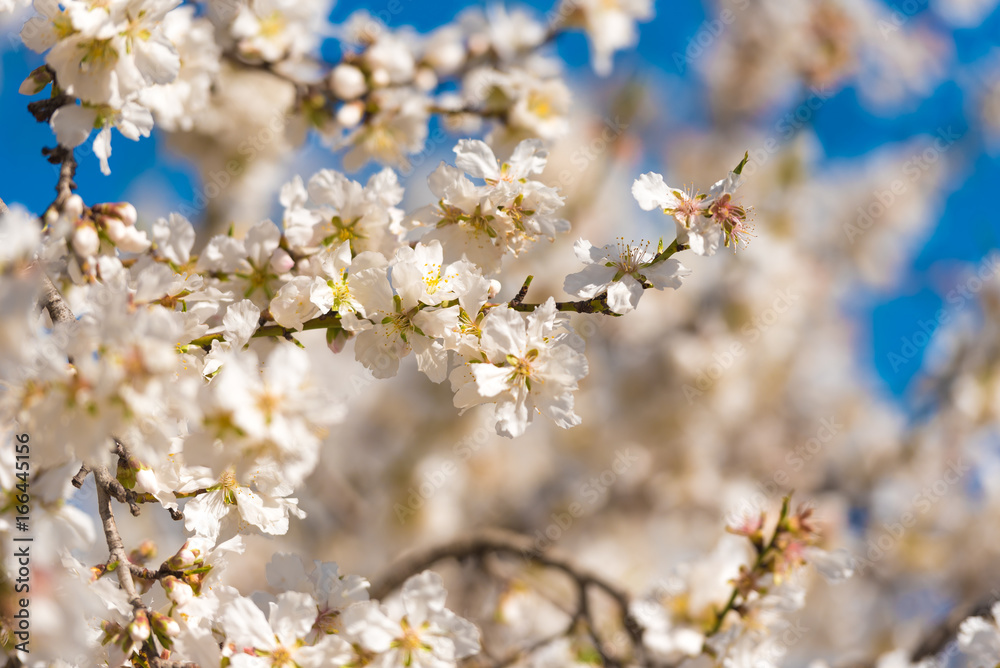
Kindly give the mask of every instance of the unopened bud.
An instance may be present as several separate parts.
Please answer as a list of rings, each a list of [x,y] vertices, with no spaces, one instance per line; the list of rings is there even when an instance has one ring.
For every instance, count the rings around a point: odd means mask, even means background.
[[[283,274],[291,270],[295,265],[295,261],[284,249],[278,248],[273,254],[270,263],[271,269],[278,274]]]
[[[371,74],[371,78],[373,86],[380,87],[385,87],[391,83],[391,77],[386,69],[380,67],[373,70]]]
[[[132,224],[127,224],[117,217],[101,215],[96,217],[102,225],[108,236],[121,251],[139,253],[148,250],[151,244],[144,232],[137,229]]]
[[[180,628],[177,622],[173,619],[155,611],[151,613],[152,619],[152,631],[161,637],[172,638],[180,634]]]
[[[105,203],[93,205],[92,209],[95,213],[119,219],[125,226],[134,226],[137,220],[137,212],[134,206],[127,202],[119,202],[117,203]]]
[[[148,539],[141,542],[139,546],[130,553],[129,558],[133,563],[144,563],[156,557],[157,551],[156,544],[151,540]]]
[[[501,283],[495,279],[490,279],[490,284],[488,292],[488,299],[494,299],[500,291],[502,287]]]
[[[100,238],[93,224],[86,222],[75,228],[72,238],[72,246],[77,255],[83,258],[88,258],[97,254],[100,246]]]
[[[456,71],[464,64],[466,56],[466,50],[459,41],[446,41],[432,47],[425,53],[424,60],[430,64],[438,73],[445,74],[449,74]]]
[[[167,566],[172,570],[178,571],[187,569],[202,562],[201,551],[191,546],[188,540],[178,551],[178,552],[167,560]]]
[[[415,73],[414,82],[418,89],[427,92],[434,90],[437,87],[438,79],[434,71],[430,68],[422,67]]]
[[[48,84],[52,82],[52,75],[47,66],[40,66],[31,72],[31,73],[21,84],[19,88],[19,93],[24,95],[31,96],[41,92]]]
[[[336,112],[336,120],[342,126],[348,128],[352,128],[358,125],[362,120],[364,116],[364,106],[360,101],[343,104]]]
[[[169,600],[177,606],[184,606],[194,598],[194,593],[192,587],[186,583],[173,576],[165,576],[161,581],[161,585],[164,589]]]
[[[329,84],[334,94],[341,100],[353,100],[367,93],[367,86],[363,72],[358,68],[349,64],[340,64],[333,69],[329,77]]]
[[[133,622],[129,624],[127,629],[129,635],[133,642],[141,643],[148,639],[151,633],[150,623],[145,610],[138,610],[135,615]]]
[[[83,199],[79,195],[73,194],[67,198],[63,206],[63,216],[69,220],[76,221],[83,215],[84,205]]]

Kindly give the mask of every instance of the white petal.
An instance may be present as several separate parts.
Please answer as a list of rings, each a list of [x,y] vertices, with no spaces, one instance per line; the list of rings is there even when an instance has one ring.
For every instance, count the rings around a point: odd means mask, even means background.
[[[50,124],[56,135],[58,143],[67,148],[75,148],[85,141],[94,127],[94,123],[97,117],[97,111],[90,107],[72,104],[61,107],[53,113]]]
[[[454,150],[457,155],[455,165],[473,177],[496,180],[500,178],[498,162],[492,149],[482,140],[460,140]]]
[[[630,312],[636,308],[644,290],[642,286],[635,278],[630,275],[626,275],[619,281],[613,283],[608,287],[607,299],[609,308],[616,313],[623,314]]]
[[[643,210],[651,210],[655,208],[673,208],[677,199],[673,194],[670,187],[664,182],[662,175],[651,172],[642,175],[633,183],[632,194]]]

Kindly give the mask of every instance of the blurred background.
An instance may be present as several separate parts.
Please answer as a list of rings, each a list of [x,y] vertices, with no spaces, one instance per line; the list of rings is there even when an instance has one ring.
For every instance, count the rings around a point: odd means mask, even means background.
[[[251,555],[285,550],[340,563],[343,572],[373,575],[399,552],[489,525],[534,535],[640,592],[655,587],[689,620],[705,619],[713,604],[678,592],[724,587],[743,555],[723,529],[743,512],[776,509],[784,492],[815,504],[831,549],[845,549],[858,560],[858,574],[844,584],[810,583],[802,641],[788,645],[786,664],[870,662],[894,647],[914,648],[955,609],[966,610],[999,593],[1000,465],[1000,220],[994,200],[1000,180],[1000,11],[995,0],[733,0],[656,4],[656,19],[641,25],[638,49],[617,55],[611,77],[593,75],[583,35],[564,35],[551,47],[564,63],[573,96],[567,135],[555,142],[543,180],[565,192],[572,233],[507,265],[502,278],[509,299],[528,272],[535,275],[529,299],[562,298],[562,278],[579,269],[571,244],[579,236],[601,245],[617,237],[671,240],[674,222],[657,212],[642,212],[630,195],[631,182],[644,171],[661,172],[669,184],[707,189],[750,151],[739,199],[752,207],[756,235],[748,249],[709,257],[679,256],[693,272],[679,291],[646,294],[637,312],[623,318],[579,318],[574,324],[587,343],[590,372],[576,398],[583,425],[565,432],[539,420],[516,442],[495,437],[487,413],[471,411],[457,418],[448,386],[434,386],[408,364],[395,381],[373,382],[348,352],[333,357],[318,338],[312,350],[319,368],[344,380],[349,420],[328,439],[321,465],[299,497],[308,515],[279,540],[251,540]],[[110,177],[101,176],[96,158],[82,151],[77,182],[86,201],[132,201],[143,224],[180,209],[197,224],[248,226],[263,217],[282,218],[277,189],[293,175],[340,167],[340,158],[315,137],[282,139],[208,207],[200,196],[217,159],[197,131],[168,137],[157,131],[136,143],[115,136]],[[18,43],[20,17],[2,25],[0,196],[39,213],[51,199],[57,171],[39,155],[53,135],[29,116],[17,86],[42,59]],[[470,3],[385,2],[388,27],[426,32],[455,19]],[[512,577],[489,604],[503,611],[492,623],[545,626],[546,609]],[[402,169],[408,212],[432,200],[424,181],[460,135],[446,135]],[[324,58],[336,63],[341,49],[334,35],[321,45]],[[330,15],[335,26],[360,7],[341,2]],[[258,588],[262,574],[247,567],[244,585]],[[567,525],[560,519],[574,502],[584,510]],[[362,181],[378,168],[372,165],[351,177]],[[531,1],[540,18],[551,5]],[[447,131],[432,119],[431,138]]]

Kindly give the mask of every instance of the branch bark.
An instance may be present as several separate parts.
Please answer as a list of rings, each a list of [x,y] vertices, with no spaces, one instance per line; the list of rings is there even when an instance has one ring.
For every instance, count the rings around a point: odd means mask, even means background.
[[[128,558],[124,548],[122,539],[118,531],[111,502],[111,497],[108,491],[112,484],[119,484],[111,475],[106,467],[101,466],[94,469],[95,480],[97,484],[98,508],[104,532],[110,555],[110,561],[118,564],[116,570],[119,582],[129,601],[134,609],[140,609],[144,606],[136,591]]]
[[[75,322],[75,317],[50,279],[43,273],[42,278],[43,288],[39,303],[49,314],[54,324],[55,323]]]
[[[585,618],[592,633],[593,627],[586,595],[588,588],[593,587],[602,591],[613,599],[622,612],[623,621],[637,654],[641,654],[643,629],[629,612],[631,598],[627,592],[598,575],[581,568],[565,557],[554,553],[538,551],[530,537],[498,529],[490,529],[463,536],[446,543],[405,554],[378,577],[373,579],[370,594],[373,599],[381,599],[397,589],[411,576],[417,574],[439,562],[450,559],[460,560],[472,557],[480,558],[489,554],[520,557],[536,564],[562,572],[577,584],[580,600],[575,618]],[[603,654],[603,648],[598,647],[599,651]],[[599,640],[594,636],[595,641],[599,645]]]

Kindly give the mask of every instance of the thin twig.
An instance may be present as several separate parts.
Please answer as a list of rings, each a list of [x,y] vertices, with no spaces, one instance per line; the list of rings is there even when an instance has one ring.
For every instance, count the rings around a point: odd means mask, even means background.
[[[120,487],[120,483],[113,478],[106,467],[101,466],[94,469],[95,480],[97,484],[98,507],[109,552],[111,562],[117,562],[119,566],[116,570],[120,584],[130,603],[134,609],[140,609],[144,606],[136,591],[131,570],[127,565],[129,561],[124,548],[123,542],[116,525],[109,489],[116,484]]]
[[[994,588],[989,595],[970,607],[957,608],[944,620],[937,626],[930,630],[922,642],[914,651],[910,660],[914,664],[920,663],[923,659],[934,656],[945,650],[949,643],[956,635],[963,621],[970,617],[989,617],[993,606],[1000,600],[1000,590]]]
[[[73,149],[59,145],[52,149],[43,148],[42,152],[52,164],[60,164],[60,172],[56,187],[57,197],[48,208],[61,212],[67,201],[77,186],[73,180],[75,175],[77,165],[74,154]]]
[[[526,278],[522,286],[516,295],[510,302],[510,306],[514,308],[522,302],[526,296],[527,293],[533,279],[532,275],[526,276]]]
[[[80,489],[84,483],[86,477],[90,474],[91,470],[86,464],[82,464],[78,472],[74,476],[71,481],[75,488]]]
[[[576,565],[564,557],[555,554],[538,551],[530,537],[502,530],[490,529],[460,537],[450,542],[405,554],[378,577],[372,580],[371,598],[381,599],[400,587],[411,576],[419,573],[438,562],[450,559],[457,560],[491,554],[517,556],[543,566],[562,572],[571,578],[582,590],[591,586],[603,591],[612,598],[621,610],[625,627],[637,652],[642,652],[643,627],[632,616],[629,610],[631,600],[629,594],[603,578]],[[589,613],[586,602],[581,602],[583,613]]]

